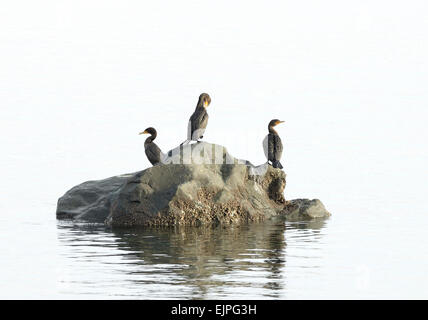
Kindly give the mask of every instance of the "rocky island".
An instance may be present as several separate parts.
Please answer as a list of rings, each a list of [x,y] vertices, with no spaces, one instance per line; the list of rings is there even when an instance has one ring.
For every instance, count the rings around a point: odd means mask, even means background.
[[[286,174],[282,170],[274,168],[266,163],[260,166],[254,166],[250,162],[232,157],[223,146],[202,142],[182,146],[172,150],[163,156],[162,163],[142,171],[113,177],[102,180],[85,182],[69,190],[58,201],[56,214],[58,219],[73,219],[103,223],[110,226],[157,226],[223,224],[236,224],[261,221],[278,216],[283,216],[287,219],[300,220],[323,218],[331,216],[319,199],[299,199],[286,201],[284,197],[284,191],[286,184]]]

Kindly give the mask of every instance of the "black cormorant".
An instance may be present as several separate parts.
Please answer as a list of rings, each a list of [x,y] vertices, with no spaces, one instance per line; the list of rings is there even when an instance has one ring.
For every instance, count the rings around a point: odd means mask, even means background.
[[[162,156],[162,152],[158,146],[153,142],[156,139],[157,135],[157,131],[152,127],[150,127],[146,129],[138,134],[150,134],[151,136],[146,139],[144,144],[146,156],[153,166],[154,165],[159,164],[161,161]]]
[[[283,149],[282,141],[278,134],[275,130],[274,127],[279,124],[284,122],[277,119],[273,119],[275,120],[271,120],[268,126],[269,133],[267,137],[264,142],[265,153],[268,159],[268,162],[271,161],[273,167],[276,168],[282,169],[283,167],[280,161],[282,155]]]
[[[203,138],[204,132],[208,122],[208,114],[206,109],[209,105],[211,101],[210,96],[206,93],[202,93],[199,98],[196,108],[189,120],[188,129],[187,140],[181,144],[186,144],[192,141],[197,141]]]

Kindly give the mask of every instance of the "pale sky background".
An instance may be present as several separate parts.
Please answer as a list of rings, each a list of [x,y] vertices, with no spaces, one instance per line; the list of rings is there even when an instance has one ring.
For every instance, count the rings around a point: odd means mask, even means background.
[[[47,191],[45,200],[52,204],[68,189],[81,182],[139,170],[149,166],[143,147],[144,138],[136,134],[150,125],[158,130],[157,144],[166,152],[185,139],[188,119],[193,111],[200,92],[211,94],[210,119],[204,140],[226,146],[232,155],[258,164],[265,161],[261,143],[267,132],[267,123],[275,117],[287,122],[278,129],[285,146],[283,163],[288,176],[286,198],[321,198],[333,212],[345,206],[363,208],[374,203],[354,203],[356,198],[367,197],[404,206],[410,201],[417,203],[426,193],[428,48],[427,1],[216,1],[3,1],[0,10],[0,125],[2,197],[17,197],[23,202],[37,199],[34,192]]]

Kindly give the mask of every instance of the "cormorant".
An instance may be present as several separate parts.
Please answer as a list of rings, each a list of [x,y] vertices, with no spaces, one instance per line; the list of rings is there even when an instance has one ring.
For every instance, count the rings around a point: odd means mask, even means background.
[[[208,114],[206,109],[209,105],[211,101],[210,96],[206,93],[202,93],[199,98],[196,108],[189,120],[187,140],[181,144],[183,145],[193,141],[197,141],[203,138],[204,132],[208,122]]]
[[[277,119],[273,119],[275,120],[271,120],[268,126],[269,133],[263,143],[265,151],[266,157],[268,158],[268,162],[271,161],[273,167],[276,168],[282,169],[283,167],[280,161],[282,155],[283,149],[282,141],[278,134],[275,130],[274,127],[279,124],[284,122]]]
[[[157,135],[157,131],[152,127],[148,127],[150,128],[145,129],[145,131],[139,133],[140,135],[143,134],[150,134],[151,136],[146,139],[144,144],[146,156],[153,166],[154,165],[159,164],[161,161],[162,156],[162,152],[158,146],[153,142],[156,139]]]

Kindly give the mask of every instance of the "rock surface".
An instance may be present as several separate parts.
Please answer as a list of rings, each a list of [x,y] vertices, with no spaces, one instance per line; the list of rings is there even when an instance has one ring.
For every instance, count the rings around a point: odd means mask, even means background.
[[[240,160],[232,157],[223,146],[202,142],[171,150],[163,160],[164,163],[135,173],[118,176],[102,180],[85,182],[73,188],[58,200],[57,219],[77,219],[92,222],[102,222],[112,226],[193,225],[216,223],[225,224],[236,224],[253,221],[261,221],[281,214],[294,219],[310,219],[324,217],[330,215],[319,200],[298,199],[286,202],[283,195],[286,182],[285,173],[266,164],[256,167],[247,161]]]
[[[288,201],[284,207],[284,211],[286,214],[287,219],[292,221],[297,220],[309,220],[317,218],[323,218],[328,217],[331,215],[325,208],[322,202],[318,199],[308,200],[310,199],[293,199],[295,200]]]

